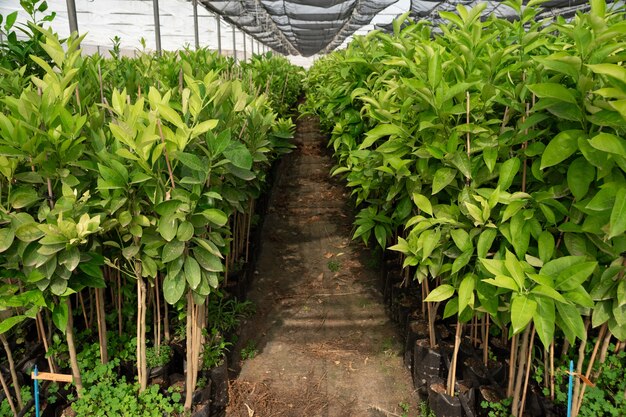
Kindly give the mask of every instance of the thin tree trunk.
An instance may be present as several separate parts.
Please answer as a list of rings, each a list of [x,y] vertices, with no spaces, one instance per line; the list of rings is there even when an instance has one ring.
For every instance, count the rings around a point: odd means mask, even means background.
[[[463,325],[457,319],[457,326],[455,336],[455,342],[453,354],[449,372],[448,385],[448,395],[453,397],[455,392],[456,374],[457,363],[458,359],[458,355],[461,342],[462,329]]]
[[[510,355],[509,368],[509,372],[507,390],[506,397],[512,397],[514,388],[515,380],[515,373],[517,357],[517,349],[518,349],[517,345],[518,335],[513,335],[511,340]]]
[[[8,386],[3,375],[2,376],[2,372],[0,372],[0,382],[4,391],[6,399],[12,412],[13,412],[14,416],[18,415]]]
[[[122,301],[121,278],[121,273],[118,269],[116,272],[117,277],[116,282],[117,280],[117,302],[118,324],[118,335],[122,337],[123,331],[122,306]]]
[[[529,345],[528,353],[528,357],[526,362],[526,366],[524,383],[523,390],[520,407],[519,416],[524,416],[524,411],[527,393],[529,379],[530,373],[530,369],[532,362],[533,348],[535,333],[534,326],[531,335]]]
[[[193,298],[190,290],[187,295],[187,312],[186,335],[186,346],[187,344],[186,359],[187,366],[186,373],[186,393],[184,406],[185,410],[191,410],[192,404],[192,399],[194,387],[193,384],[193,370],[194,366],[193,361],[193,355],[194,335],[193,328],[195,319],[194,314],[195,311]]]
[[[490,317],[488,313],[485,313],[484,318],[484,322],[483,345],[483,362],[486,368],[488,366],[488,362],[489,358],[488,354],[489,352],[489,325]]]
[[[68,311],[68,318],[66,330],[66,336],[70,358],[70,364],[72,372],[73,380],[76,387],[78,397],[80,398],[82,395],[82,389],[83,389],[81,376],[79,367],[78,365],[76,348],[74,338],[73,325],[72,308],[69,296],[66,300]]]
[[[164,339],[166,343],[170,343],[170,333],[169,322],[168,303],[164,302],[163,309],[164,307],[164,319],[163,323],[164,329]],[[160,275],[157,275],[157,281],[161,279]]]
[[[43,319],[40,312],[38,312],[36,318],[36,324],[39,328],[39,330],[42,335],[42,340],[48,363],[50,372],[56,373],[57,371],[56,365],[54,359],[49,353],[49,346],[46,334],[43,323]]]
[[[555,383],[554,362],[554,352],[555,348],[554,341],[550,344],[550,397],[551,401],[554,401],[555,397]]]
[[[147,387],[147,375],[146,352],[146,336],[145,332],[146,312],[146,288],[145,283],[141,275],[141,266],[139,262],[137,262],[136,267],[137,282],[138,302],[137,331],[137,360],[138,380],[140,384],[140,392],[143,392]]]
[[[108,364],[108,348],[107,337],[106,318],[104,306],[104,288],[96,288],[95,291],[96,308],[97,314],[98,332],[100,347],[101,364]]]
[[[21,395],[21,391],[13,357],[11,349],[7,339],[4,334],[0,334],[0,340],[4,347],[6,353],[11,375],[13,386],[15,390],[18,406],[21,410],[23,407],[23,403]]]
[[[529,341],[529,336],[531,325],[528,325],[523,333],[522,340],[518,355],[517,365],[514,369],[515,371],[515,386],[513,394],[512,409],[512,413],[513,417],[518,417],[519,415],[521,390],[524,373],[524,366],[526,361],[526,357],[529,347],[528,345]]]
[[[579,375],[582,374],[582,370],[585,357],[585,352],[587,341],[586,337],[585,339],[581,340],[580,345],[578,351],[578,359],[576,368],[575,372]],[[580,385],[581,379],[578,377],[575,378],[572,400],[573,399],[572,417],[577,417],[577,400],[580,393]],[[590,319],[585,319],[585,331],[587,332],[590,323]]]
[[[607,329],[607,325],[605,322],[601,327],[591,356],[586,371],[585,376],[588,380],[590,378],[594,363],[601,344],[604,338]],[[580,410],[583,401],[586,388],[586,384],[583,384],[581,388],[580,393],[577,398],[574,396],[575,402],[574,407],[572,415],[577,416]]]

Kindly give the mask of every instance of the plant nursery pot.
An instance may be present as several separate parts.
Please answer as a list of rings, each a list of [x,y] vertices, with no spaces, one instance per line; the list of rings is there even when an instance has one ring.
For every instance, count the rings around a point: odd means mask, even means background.
[[[429,339],[419,339],[414,343],[413,368],[413,380],[415,388],[419,389],[428,385],[435,378],[440,377],[443,367],[443,357],[439,350],[430,348]]]
[[[210,412],[211,408],[210,404],[211,398],[211,382],[207,374],[206,380],[207,382],[205,388],[197,390],[193,393],[192,401],[195,407],[191,417],[210,417]]]
[[[427,337],[428,330],[427,325],[424,321],[412,320],[407,323],[406,330],[405,344],[404,355],[404,364],[409,370],[413,369],[414,352],[415,348],[415,342],[419,339]]]
[[[476,388],[483,385],[488,385],[492,383],[499,385],[503,385],[505,381],[505,369],[504,365],[490,360],[486,368],[480,359],[473,357],[464,359],[462,369],[464,380]]]
[[[225,358],[221,365],[213,368],[209,371],[209,378],[211,382],[211,416],[214,416],[214,413],[219,413],[220,409],[224,411],[229,401],[229,392],[228,388],[229,384],[227,360]],[[222,415],[220,414],[215,414],[215,416]]]
[[[489,412],[489,408],[483,408],[481,404],[484,402],[493,403],[501,402],[504,397],[501,387],[488,385],[479,386],[477,398],[477,402],[479,405],[478,411],[478,415],[481,416],[488,417]]]
[[[437,417],[464,417],[463,408],[460,399],[456,396],[452,397],[447,394],[442,379],[436,378],[429,384],[428,391],[428,405]]]
[[[152,381],[152,383],[162,383],[163,387],[169,385],[169,364],[166,365],[149,368],[148,373],[148,379]]]

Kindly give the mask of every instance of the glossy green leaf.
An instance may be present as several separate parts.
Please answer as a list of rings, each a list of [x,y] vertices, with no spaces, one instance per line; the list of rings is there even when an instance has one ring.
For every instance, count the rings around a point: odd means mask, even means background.
[[[451,285],[447,284],[442,284],[431,291],[424,301],[427,302],[440,302],[445,300],[453,296],[455,291]]]
[[[186,287],[186,280],[183,273],[179,273],[174,275],[168,273],[165,278],[163,282],[163,295],[165,299],[168,303],[172,305],[178,302],[182,297]]]
[[[584,132],[577,130],[567,130],[559,133],[549,142],[541,158],[541,170],[558,164],[568,158],[578,150],[578,139],[584,135]]]
[[[454,181],[456,173],[455,169],[447,168],[441,168],[436,171],[433,179],[432,192],[433,196],[438,193]]]
[[[512,297],[511,308],[511,322],[514,335],[525,329],[525,328],[532,319],[537,309],[537,302],[526,295],[517,295]]]
[[[609,239],[622,235],[626,232],[626,186],[618,190],[616,195],[615,202],[611,212],[609,228]]]
[[[172,261],[178,258],[183,254],[185,247],[185,243],[177,240],[173,240],[165,244],[162,251],[161,259],[163,263],[173,262]]]

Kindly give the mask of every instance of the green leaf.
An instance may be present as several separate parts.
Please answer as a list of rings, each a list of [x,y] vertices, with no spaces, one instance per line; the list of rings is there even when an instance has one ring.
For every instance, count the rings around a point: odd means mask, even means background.
[[[609,239],[622,235],[626,232],[626,187],[618,189],[616,196],[615,203],[611,212],[610,220],[609,233]]]
[[[468,264],[471,259],[472,255],[474,254],[474,250],[473,247],[468,250],[464,252],[454,261],[452,266],[451,273],[454,274],[458,273],[462,268]]]
[[[497,275],[493,278],[489,279],[483,279],[483,282],[494,286],[511,290],[519,293],[520,289],[516,282],[513,278],[503,275]]]
[[[175,213],[165,215],[159,219],[157,229],[162,238],[169,242],[176,237],[178,229],[178,221]]]
[[[197,156],[193,154],[182,152],[177,152],[176,155],[178,159],[182,164],[191,169],[197,171],[205,173],[208,172],[209,167],[208,164],[202,162],[202,160]]]
[[[626,140],[612,134],[608,133],[600,133],[592,138],[589,142],[592,147],[601,151],[609,153],[618,155],[622,157],[626,158]]]
[[[222,262],[219,257],[211,253],[207,250],[201,247],[195,247],[193,250],[194,255],[196,260],[203,269],[210,272],[222,272],[224,268]]]
[[[172,240],[172,241],[165,244],[163,248],[162,253],[161,259],[163,263],[167,263],[177,259],[183,254],[185,247],[185,243],[181,241],[176,240]]]
[[[553,300],[539,297],[536,299],[537,305],[536,311],[533,316],[533,321],[538,335],[546,351],[549,347],[554,340],[555,320],[555,306]]]
[[[604,300],[596,303],[592,311],[592,327],[595,328],[607,322],[611,318],[612,314],[612,300]]]
[[[223,152],[224,157],[226,157],[235,167],[240,168],[246,170],[250,170],[252,166],[253,160],[252,156],[249,150],[242,143],[233,141],[229,145]]]
[[[493,275],[506,275],[507,273],[505,268],[504,261],[500,260],[492,259],[480,259],[481,264]]]
[[[163,294],[164,298],[168,303],[172,305],[178,302],[181,298],[185,290],[186,286],[186,282],[183,273],[179,273],[174,276],[168,273],[165,278],[163,282]]]
[[[58,254],[58,263],[65,266],[69,271],[74,271],[78,265],[80,261],[80,251],[75,246],[71,246]]]
[[[607,75],[613,78],[622,82],[622,83],[626,83],[626,68],[620,65],[608,63],[603,63],[599,64],[586,64],[594,73],[599,74]]]
[[[11,206],[15,209],[25,208],[32,205],[36,202],[40,200],[38,195],[34,188],[28,187],[20,187],[20,188],[13,190],[10,197]]]
[[[432,216],[433,214],[432,206],[430,200],[425,196],[421,194],[417,193],[413,193],[412,198],[417,207],[424,212]]]
[[[228,218],[224,212],[218,209],[211,208],[213,209],[205,209],[201,214],[209,221],[219,227],[223,226],[228,222]]]
[[[34,223],[25,223],[21,225],[15,230],[15,234],[18,239],[24,242],[31,242],[39,239],[44,236],[44,232],[40,229],[38,224],[33,222]]]
[[[441,168],[436,171],[433,179],[432,190],[432,196],[438,193],[451,183],[455,179],[456,171],[451,168]]]
[[[498,185],[502,191],[506,191],[512,185],[513,181],[521,166],[521,162],[519,158],[515,157],[504,162],[500,167]]]
[[[555,242],[554,237],[551,233],[547,231],[543,231],[540,235],[538,241],[538,248],[539,258],[545,263],[549,262],[552,258],[554,254],[555,248]]]
[[[555,289],[562,292],[567,291],[572,291],[585,282],[591,275],[597,267],[597,262],[584,262],[566,268],[559,273],[555,280]]]
[[[58,329],[64,334],[66,334],[68,321],[69,317],[68,306],[65,302],[61,302],[55,306],[52,312],[52,318],[53,322]]]
[[[588,194],[589,186],[593,183],[595,176],[595,168],[587,162],[585,158],[578,158],[569,165],[567,176],[567,181],[569,189],[577,200],[581,200]]]
[[[14,241],[15,235],[14,230],[10,227],[5,226],[4,228],[0,229],[0,254],[10,248]]]
[[[424,231],[420,237],[421,239],[423,236],[422,260],[426,260],[431,254],[434,249],[439,245],[441,236],[441,232],[438,228],[437,230],[430,230]]]
[[[516,258],[514,254],[507,250],[505,257],[505,265],[512,278],[514,279],[518,287],[521,289],[525,288],[525,275],[524,271],[523,266],[520,261]]]
[[[522,331],[532,319],[537,309],[537,302],[526,295],[515,295],[512,297],[511,310],[511,322],[514,335]]]
[[[397,135],[402,134],[402,129],[398,125],[392,124],[379,124],[365,134],[365,138],[361,144],[360,143],[359,149],[367,149],[379,139],[386,136]]]
[[[473,307],[473,300],[474,296],[473,292],[475,287],[476,278],[473,274],[469,274],[464,277],[459,286],[458,294],[459,312],[462,313],[468,305]]]
[[[555,303],[557,310],[557,322],[565,334],[571,345],[574,345],[577,337],[582,340],[586,338],[586,333],[585,328],[581,314],[575,306],[569,304]]]
[[[497,230],[489,228],[491,229],[486,229],[481,232],[478,239],[477,246],[477,254],[479,258],[484,258],[487,256],[488,252],[492,245],[497,235]]]
[[[188,255],[185,259],[184,268],[184,273],[186,280],[190,287],[194,290],[197,288],[200,283],[201,279],[201,271],[198,262],[193,258]]]
[[[469,235],[465,230],[461,229],[453,229],[449,231],[456,246],[462,251],[467,251],[473,248]]]
[[[185,125],[180,116],[175,110],[168,105],[159,102],[156,106],[161,117],[167,121],[171,123],[176,127],[182,129]]]
[[[560,302],[565,303],[569,302],[557,291],[553,288],[549,286],[543,285],[536,285],[531,291],[531,293],[541,296],[547,297]],[[539,299],[540,297],[535,298]]]
[[[578,141],[579,137],[584,136],[584,132],[580,130],[567,130],[559,133],[549,142],[542,156],[541,163],[541,169],[556,165],[563,161],[575,153],[578,148]]]
[[[178,227],[176,238],[180,241],[184,242],[189,240],[193,237],[194,233],[194,228],[192,223],[188,221],[183,221]]]
[[[533,84],[527,85],[528,89],[540,98],[551,98],[559,100],[567,103],[576,104],[576,99],[571,90],[560,84],[554,83],[540,83],[538,84]]]
[[[386,228],[382,225],[381,224],[377,224],[374,229],[376,239],[378,243],[383,250],[386,248],[387,236]]]
[[[442,284],[431,291],[424,301],[427,302],[440,302],[445,300],[453,296],[455,291],[451,285],[447,284]]]
[[[26,315],[15,315],[17,316],[12,316],[5,319],[0,322],[0,334],[3,334],[7,332],[13,327],[28,318]]]

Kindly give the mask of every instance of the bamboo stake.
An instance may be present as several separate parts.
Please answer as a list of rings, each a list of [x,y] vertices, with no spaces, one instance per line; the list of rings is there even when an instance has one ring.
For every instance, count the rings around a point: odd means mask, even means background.
[[[483,346],[483,363],[487,368],[488,364],[489,356],[488,357],[489,349],[489,325],[490,317],[488,313],[485,313],[484,320]]]
[[[186,334],[187,345],[186,358],[186,362],[187,366],[185,378],[186,384],[186,393],[184,407],[187,410],[191,410],[193,390],[192,382],[193,364],[193,356],[192,352],[193,340],[193,330],[194,312],[195,310],[193,304],[194,303],[191,291],[188,291],[187,296],[187,311]]]
[[[431,302],[427,302],[428,319],[429,335],[430,348],[434,349],[436,346],[436,337],[434,329],[434,325],[435,317],[433,317],[436,311],[436,309],[434,313],[433,311]],[[430,293],[428,285],[428,278],[423,279],[423,286],[425,286],[426,295],[425,299],[429,294]]]
[[[154,326],[156,329],[156,333],[155,342],[158,356],[160,352],[161,338],[161,310],[160,306],[159,285],[158,276],[155,280],[154,291],[154,295],[156,303],[156,326]]]

